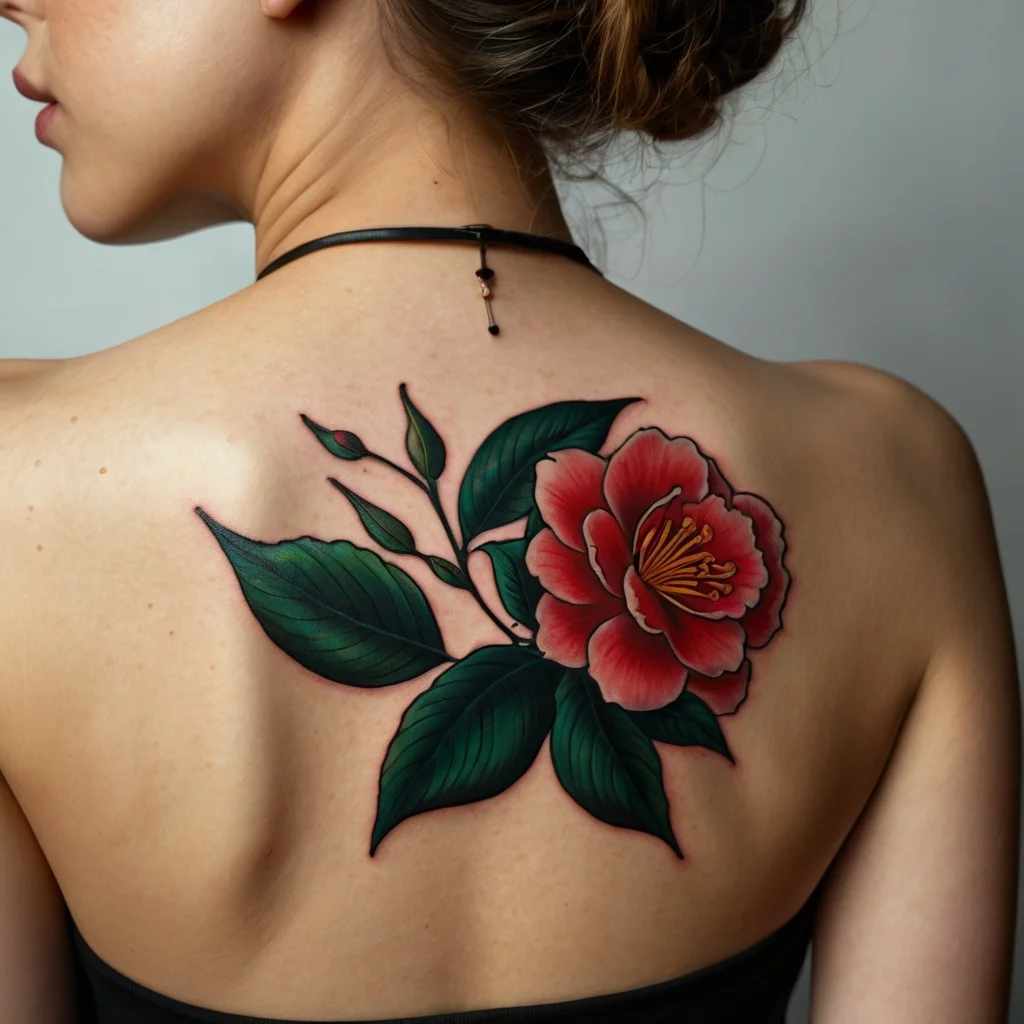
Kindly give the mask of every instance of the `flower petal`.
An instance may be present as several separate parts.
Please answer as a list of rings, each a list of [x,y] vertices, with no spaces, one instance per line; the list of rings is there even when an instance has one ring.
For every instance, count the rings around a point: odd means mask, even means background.
[[[686,437],[668,438],[659,428],[639,428],[610,456],[604,478],[603,488],[608,507],[616,517],[626,538],[632,543],[638,521],[650,507],[669,493],[676,486],[680,487],[683,501],[701,501],[708,491],[708,465],[692,440]]]
[[[551,454],[536,465],[535,500],[544,521],[563,543],[580,551],[585,551],[581,524],[588,511],[605,505],[601,485],[607,463],[605,459],[581,449],[565,449]]]
[[[790,583],[790,575],[782,563],[786,546],[783,536],[783,527],[771,506],[755,494],[741,493],[734,496],[734,506],[750,517],[753,522],[756,542],[763,554],[769,581],[762,591],[759,603],[748,612],[741,621],[747,635],[748,645],[752,648],[763,648],[782,626],[781,615]]]
[[[623,590],[622,579],[631,562],[631,550],[615,517],[604,508],[591,511],[583,522],[583,534],[590,563],[596,575],[609,592],[622,598]]]
[[[744,645],[745,635],[742,627],[733,619],[713,620],[681,613],[676,621],[678,628],[667,630],[666,635],[676,656],[691,668],[706,676],[715,677],[724,672],[731,672],[738,669],[744,657]]]
[[[663,636],[652,635],[641,630],[631,614],[622,613],[601,624],[592,635],[588,647],[589,671],[607,701],[613,701],[630,710],[653,710],[674,701],[684,689],[688,671],[672,653]]]
[[[660,599],[656,591],[645,583],[634,567],[630,565],[624,577],[624,595],[627,607],[641,628],[648,633],[663,633],[672,626],[668,622],[669,616],[673,614],[685,615],[685,612],[678,611]]]
[[[526,551],[525,561],[528,571],[538,578],[543,588],[561,600],[576,604],[591,604],[600,602],[608,597],[608,593],[601,584],[585,554],[560,542],[550,528],[544,528],[533,538]]]
[[[724,499],[727,507],[732,507],[733,490],[722,474],[715,460],[701,452],[708,463],[709,470],[708,479],[708,493],[720,495]]]
[[[726,618],[715,620],[688,613],[669,604],[651,587],[644,582],[631,565],[624,578],[624,595],[628,609],[641,629],[649,633],[661,632],[665,635],[674,654],[680,661],[701,674],[713,677],[739,669],[743,659],[745,634],[741,626],[734,620]]]
[[[724,715],[733,714],[746,698],[751,668],[750,661],[746,659],[736,672],[724,673],[716,678],[709,678],[694,672],[690,672],[685,689],[706,702],[716,715]]]
[[[539,649],[550,659],[571,668],[581,668],[587,665],[587,646],[591,635],[599,625],[621,611],[622,603],[609,598],[600,604],[586,605],[571,604],[560,601],[548,594],[543,594],[537,606],[536,615],[539,624],[536,639]]]

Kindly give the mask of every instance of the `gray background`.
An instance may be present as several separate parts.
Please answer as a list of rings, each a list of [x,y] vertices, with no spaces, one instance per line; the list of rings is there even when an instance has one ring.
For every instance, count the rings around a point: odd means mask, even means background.
[[[890,5],[831,0],[817,6],[787,62],[745,96],[725,133],[700,147],[670,147],[671,166],[641,202],[646,216],[597,206],[610,196],[594,186],[568,186],[563,193],[578,239],[613,280],[663,309],[741,348],[775,360],[830,358],[863,362],[900,375],[938,399],[959,419],[974,442],[987,478],[1014,615],[1018,650],[1024,645],[1024,401],[1024,204],[1021,197],[1024,6],[1012,0],[900,0]],[[64,357],[106,348],[189,313],[252,282],[252,227],[237,224],[142,249],[100,247],[79,236],[63,217],[59,199],[60,154],[37,144],[31,127],[36,107],[4,87],[0,98],[0,357]],[[24,36],[15,26],[0,24],[0,66],[12,67],[21,55]],[[653,179],[633,162],[609,164],[608,175],[633,192]],[[1024,1022],[1024,946],[1019,942],[1012,1020]],[[790,1011],[790,1024],[807,1021],[807,965]],[[590,220],[601,217],[608,261]]]

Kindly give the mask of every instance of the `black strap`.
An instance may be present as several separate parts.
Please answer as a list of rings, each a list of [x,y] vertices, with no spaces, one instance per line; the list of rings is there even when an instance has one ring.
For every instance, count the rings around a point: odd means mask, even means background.
[[[438,226],[412,227],[388,227],[359,229],[327,235],[302,244],[279,256],[258,274],[257,281],[294,260],[321,249],[350,242],[406,240],[445,240],[473,242],[480,245],[483,253],[487,243],[506,245],[551,252],[571,258],[603,276],[579,246],[542,235],[494,228],[486,223],[455,228]]]

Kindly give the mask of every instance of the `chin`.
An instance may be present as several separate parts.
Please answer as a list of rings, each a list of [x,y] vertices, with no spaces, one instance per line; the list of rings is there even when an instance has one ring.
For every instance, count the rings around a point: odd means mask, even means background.
[[[81,188],[68,173],[66,165],[61,182],[61,201],[66,216],[76,231],[91,241],[108,245],[131,245],[169,240],[217,225],[246,219],[236,207],[224,198],[206,194],[180,194],[167,197],[132,193],[128,187],[112,187],[109,179],[103,187]]]

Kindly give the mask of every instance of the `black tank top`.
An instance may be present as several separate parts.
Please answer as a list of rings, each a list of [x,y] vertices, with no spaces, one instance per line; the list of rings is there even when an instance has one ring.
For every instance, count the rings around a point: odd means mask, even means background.
[[[492,1022],[543,1021],[552,1024],[775,1024],[785,1024],[786,1009],[810,941],[815,912],[824,879],[799,911],[783,926],[753,946],[715,964],[671,980],[621,992],[568,1001],[423,1016],[355,1021],[315,1022],[224,1013],[184,1003],[141,986],[107,964],[87,944],[69,915],[80,997],[81,1024],[291,1024],[488,1024]]]

